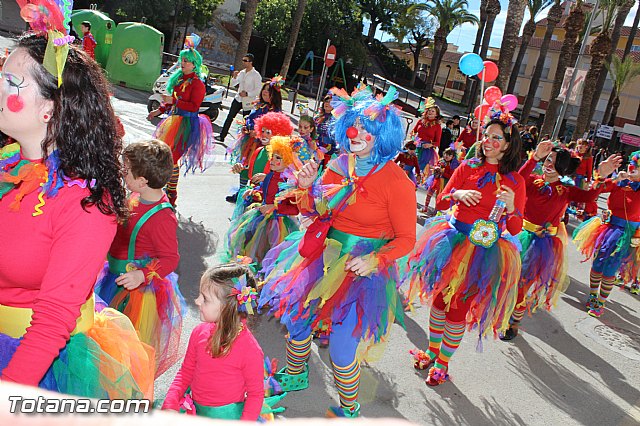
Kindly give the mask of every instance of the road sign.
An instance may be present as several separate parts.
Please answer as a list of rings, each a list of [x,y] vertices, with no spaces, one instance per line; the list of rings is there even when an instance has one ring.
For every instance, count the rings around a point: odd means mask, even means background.
[[[630,135],[626,134],[622,134],[620,138],[620,141],[625,144],[640,147],[640,137]]]
[[[610,140],[613,136],[614,128],[611,126],[603,125],[599,125],[597,130],[596,133],[596,137],[599,137]]]
[[[331,67],[335,62],[336,58],[336,48],[334,45],[330,45],[327,50],[325,58],[325,63],[327,68]]]

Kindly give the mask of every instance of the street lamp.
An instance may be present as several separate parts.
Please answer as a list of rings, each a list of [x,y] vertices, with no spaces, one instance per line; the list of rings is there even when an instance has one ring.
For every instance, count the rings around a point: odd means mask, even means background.
[[[451,70],[451,65],[446,65],[446,66],[448,69],[447,75],[445,79],[445,81],[441,94],[441,98],[445,97],[444,96],[444,94]]]

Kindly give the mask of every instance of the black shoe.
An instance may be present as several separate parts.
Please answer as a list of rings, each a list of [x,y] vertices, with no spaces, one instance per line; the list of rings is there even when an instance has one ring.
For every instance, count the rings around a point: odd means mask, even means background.
[[[214,138],[214,139],[219,142],[224,142],[224,138],[220,135],[219,135]]]
[[[514,339],[518,334],[518,328],[511,327],[505,331],[505,333],[499,336],[500,340],[505,341],[509,341]]]
[[[230,203],[235,204],[237,200],[238,194],[236,193],[232,195],[226,197],[225,200]]]

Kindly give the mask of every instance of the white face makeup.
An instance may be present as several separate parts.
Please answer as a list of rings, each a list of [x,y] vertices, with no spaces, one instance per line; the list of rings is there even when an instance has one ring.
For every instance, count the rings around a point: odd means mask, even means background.
[[[272,136],[272,132],[271,130],[266,128],[261,128],[261,133],[260,140],[263,146],[264,146],[268,145]]]
[[[555,164],[557,153],[552,151],[546,158],[542,168],[544,174],[547,179],[555,179],[560,176],[555,168]]]
[[[373,135],[369,134],[361,123],[359,119],[357,119],[353,127],[359,132],[355,138],[350,138],[350,151],[356,154],[361,157],[365,157],[370,154],[373,149],[375,138]]]
[[[627,170],[627,172],[631,180],[636,181],[640,181],[640,171],[636,166],[632,166],[630,163]]]

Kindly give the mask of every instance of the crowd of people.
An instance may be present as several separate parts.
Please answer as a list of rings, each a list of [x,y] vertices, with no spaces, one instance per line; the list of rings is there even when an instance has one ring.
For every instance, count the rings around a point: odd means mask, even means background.
[[[629,156],[627,171],[619,171],[623,157],[600,155],[594,167],[589,142],[578,139],[576,149],[539,137],[535,127],[523,130],[505,106],[497,101],[482,120],[472,117],[465,129],[456,115],[441,125],[441,113],[433,98],[426,101],[421,119],[406,138],[393,87],[381,95],[362,84],[352,92],[334,88],[324,97],[316,116],[301,115],[297,129],[282,109],[282,77],[258,82],[250,54],[244,55],[245,68],[233,77],[239,89],[219,138],[225,138],[238,111],[245,115],[234,143],[228,149],[232,172],[239,175],[240,189],[226,200],[236,205],[224,243],[223,263],[204,271],[196,304],[202,323],[192,330],[184,358],[178,351],[186,306],[175,271],[179,262],[176,207],[180,171],[204,170],[214,142],[210,121],[197,113],[204,94],[202,59],[192,38],[180,54],[181,65],[169,79],[170,97],[149,118],[166,113],[152,138],[123,147],[104,74],[88,53],[68,43],[50,43],[65,27],[22,36],[4,64],[0,94],[0,129],[6,143],[0,153],[0,216],[7,225],[1,247],[14,256],[0,258],[0,379],[91,398],[153,398],[154,379],[181,361],[181,365],[161,408],[216,418],[251,420],[274,417],[275,405],[289,392],[307,389],[313,338],[328,342],[339,406],[328,409],[328,416],[358,417],[361,363],[370,358],[372,348],[387,341],[393,323],[404,325],[405,310],[417,303],[429,304],[427,347],[412,350],[408,365],[428,370],[426,385],[437,386],[448,382],[450,363],[467,330],[477,332],[479,345],[492,336],[508,341],[516,338],[525,313],[553,307],[568,285],[566,252],[569,241],[563,219],[572,202],[584,220],[572,237],[585,259],[592,259],[587,313],[600,318],[617,275],[637,289],[640,236],[640,151]],[[248,328],[248,316],[273,314],[286,328],[286,365],[277,372]],[[418,186],[428,190],[423,210],[431,214],[416,233]],[[597,196],[609,192],[608,211],[598,217]],[[57,53],[63,48],[65,60],[52,68],[45,58]],[[435,212],[428,210],[435,196]]]

